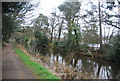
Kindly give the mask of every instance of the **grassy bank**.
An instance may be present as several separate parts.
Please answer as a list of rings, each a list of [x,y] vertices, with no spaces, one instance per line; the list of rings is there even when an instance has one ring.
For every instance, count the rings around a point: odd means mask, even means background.
[[[38,63],[37,63],[30,59],[30,56],[29,56],[19,49],[17,48],[15,48],[15,52],[19,55],[20,59],[25,63],[27,67],[31,68],[33,73],[39,78],[37,79],[60,79],[58,77],[54,75],[45,68],[43,67]]]

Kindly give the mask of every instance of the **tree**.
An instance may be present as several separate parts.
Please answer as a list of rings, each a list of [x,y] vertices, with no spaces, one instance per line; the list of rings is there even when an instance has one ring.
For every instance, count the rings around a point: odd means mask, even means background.
[[[98,33],[98,28],[99,30],[98,26],[99,28],[98,22],[99,24],[98,20],[99,20],[98,16],[99,17],[97,12],[97,8],[99,8],[94,4],[92,3],[94,2],[88,2],[89,6],[90,5],[89,9],[83,10],[82,11],[87,13],[81,13],[79,17],[80,17],[81,22],[80,23],[82,27],[82,37],[83,35],[82,39],[83,37],[82,41],[86,43],[94,44],[99,43],[99,38],[100,40],[99,36],[100,37]]]
[[[58,36],[58,43],[60,40],[61,33],[62,29],[62,26],[64,22],[64,21],[63,19],[59,25]]]
[[[80,5],[81,6],[79,2],[65,2],[65,3],[61,5],[58,7],[60,11],[62,11],[65,16],[65,20],[67,21],[68,31],[68,35],[71,35],[72,33],[72,31],[70,27],[72,27],[72,25],[74,22],[76,17],[78,17],[77,13],[78,13],[80,9]]]
[[[96,31],[97,30],[90,29],[88,30],[84,30],[83,33],[83,39],[84,43],[89,44],[98,44],[99,42],[99,36]]]
[[[105,4],[108,6],[106,7],[101,5],[103,5],[99,0],[98,6],[99,16],[99,20],[100,34],[100,48],[101,54],[103,50],[102,47],[103,49],[102,42],[103,39],[102,34],[102,29],[101,25],[104,24],[105,26],[105,23],[108,27],[109,25],[109,29],[112,29],[111,27],[118,28],[119,30],[118,23],[120,22],[116,21],[116,18],[118,18],[117,13],[113,11],[113,7],[117,7],[115,6],[115,2],[110,2],[110,5],[109,3]],[[112,37],[114,33],[114,28],[112,31],[112,32],[109,36],[109,32],[108,31],[108,36],[105,36],[109,39],[107,40],[110,41],[110,40]],[[112,11],[110,12],[114,13],[114,15],[110,13],[106,12],[108,11]],[[101,8],[104,8],[106,10],[101,10]],[[109,41],[108,43],[109,45]],[[102,16],[103,16],[103,17],[102,18]]]
[[[2,19],[3,20],[2,23],[3,27],[2,28],[3,31],[2,32],[3,41],[8,42],[8,41],[10,37],[10,36],[18,26],[19,21],[18,23],[19,17],[18,19],[19,16],[18,15],[21,11],[21,10],[25,11],[31,8],[32,7],[26,8],[25,9],[25,5],[27,5],[27,3],[23,2],[3,2],[2,5],[2,13],[3,11],[2,16],[3,16]]]
[[[96,42],[98,40],[99,40],[101,53],[103,53],[101,52],[105,50],[101,49],[105,47],[101,45],[105,44],[109,44],[109,41],[112,37],[115,32],[114,31],[116,27],[114,26],[117,26],[118,22],[116,20],[117,17],[114,16],[117,15],[116,12],[113,12],[112,8],[110,10],[107,6],[106,8],[107,4],[101,1],[98,1],[98,6],[92,2],[88,3],[91,5],[91,11],[90,9],[88,10],[84,10],[88,13],[86,14],[83,13],[83,15],[81,17],[82,20],[84,20],[84,25],[83,25],[86,31],[87,30],[91,30],[88,28],[92,27],[90,26],[94,24],[95,26],[96,24],[97,31],[96,29],[92,31],[94,31],[95,32],[96,30],[96,35],[99,35],[99,39],[98,36],[94,37],[93,35],[94,39],[92,41],[97,38]],[[110,6],[110,7],[114,7],[114,5]],[[87,40],[91,39],[91,37],[90,39],[88,35],[88,37],[89,39]],[[109,31],[104,31],[107,30]],[[105,41],[104,43],[102,42]],[[112,33],[111,31],[112,29]],[[104,38],[103,36],[104,34]],[[110,12],[112,13],[109,13]],[[102,32],[103,31],[105,32]]]
[[[34,27],[40,29],[45,28],[43,27],[48,27],[49,25],[48,21],[48,17],[42,14],[41,14],[35,19],[34,23]]]
[[[35,32],[34,35],[36,39],[35,42],[36,40],[36,49],[41,50],[43,50],[41,49],[45,47],[46,48],[49,42],[49,39],[48,38],[45,34],[38,30],[38,31]]]
[[[105,22],[107,25],[111,25],[111,26],[116,28],[119,29],[120,29],[119,24],[120,24],[119,21],[120,21],[119,16],[120,16],[119,12],[119,6],[118,8],[118,13],[114,13],[116,14],[114,15],[107,13],[106,12],[107,18],[105,21]],[[107,9],[111,11],[112,11],[115,6],[116,8],[115,1],[111,2],[109,2],[108,0],[107,5]],[[113,21],[109,19],[113,18],[114,17],[118,18],[118,21],[114,21],[113,19]],[[117,0],[118,4],[118,6],[120,5],[120,1],[118,0]]]
[[[3,14],[2,17],[2,21],[3,25],[1,26],[3,26],[2,31],[3,38],[2,39],[3,41],[8,42],[8,40],[10,36],[14,31],[14,30],[16,27],[17,26],[15,22],[13,22],[14,20],[15,19],[11,18],[11,16]]]
[[[65,3],[61,5],[58,7],[61,12],[63,12],[63,13],[65,17],[63,18],[67,21],[68,33],[68,45],[69,49],[71,46],[69,46],[73,44],[72,40],[73,41],[75,40],[71,38],[73,37],[71,36],[74,36],[76,41],[76,45],[80,44],[77,42],[79,42],[78,39],[78,34],[79,32],[78,27],[80,26],[76,25],[79,23],[76,23],[77,20],[79,16],[78,15],[80,8],[81,4],[78,2],[65,2]],[[74,31],[74,35],[73,33]]]
[[[56,16],[56,12],[52,12],[54,13],[51,13],[50,21],[51,31],[51,39],[50,39],[52,43],[54,30],[58,25],[58,18]]]
[[[102,27],[101,20],[102,22],[101,17],[101,9],[100,5],[101,7],[101,2],[99,0],[98,4],[98,8],[99,16],[99,23],[100,35],[100,53],[102,53]]]
[[[6,13],[10,14],[17,13],[17,14],[21,11],[19,10],[23,10],[21,9],[28,3],[24,2],[2,2],[2,13]]]
[[[111,59],[117,61],[115,62],[120,62],[120,40],[119,42],[120,38],[120,35],[118,34],[117,34],[113,37],[112,38],[110,42],[111,46],[112,45],[109,49],[108,54],[109,54]]]

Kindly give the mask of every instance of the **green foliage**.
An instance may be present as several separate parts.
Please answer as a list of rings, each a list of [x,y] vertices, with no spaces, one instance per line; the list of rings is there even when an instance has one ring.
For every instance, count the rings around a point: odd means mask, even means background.
[[[68,52],[69,51],[66,40],[65,42],[62,42],[58,44],[58,49],[59,51]]]
[[[63,12],[67,21],[69,21],[74,18],[79,11],[80,9],[81,4],[78,2],[64,2],[66,3],[62,4],[58,7],[59,9],[59,10]]]
[[[48,37],[43,33],[39,31],[37,31],[33,34],[35,35],[37,47],[43,47],[48,45],[49,41]]]
[[[88,51],[88,44],[82,44],[84,45],[80,45],[81,51],[86,52]]]
[[[79,51],[80,45],[79,47],[79,43],[81,38],[81,33],[79,28],[77,24],[73,23],[72,26],[70,26],[68,30],[67,39],[63,42],[59,43],[58,46],[59,50],[67,52],[74,52],[72,51],[76,52]]]
[[[48,17],[42,14],[41,14],[38,16],[39,17],[35,19],[34,27],[35,25],[35,27],[39,27],[40,28],[44,26],[48,27],[49,25],[48,21]]]
[[[4,14],[2,16],[2,27],[3,25],[2,31],[3,39],[2,37],[3,41],[8,42],[9,39],[12,33],[13,33],[17,26],[17,23],[13,21],[15,20],[10,16],[5,14]]]
[[[78,24],[75,22],[74,21],[77,17],[78,19],[78,15],[80,8],[81,4],[78,2],[65,2],[65,3],[61,5],[58,7],[60,11],[62,11],[65,17],[66,22],[67,20],[68,27],[68,31],[67,40],[65,40],[65,42],[59,44],[60,49],[66,51],[73,52],[71,51],[76,51],[80,48],[79,47],[80,36],[81,38],[80,34],[80,30]]]
[[[20,22],[19,21],[20,18],[18,16],[21,11],[23,8],[24,6],[25,8],[26,3],[27,2],[2,2],[2,27],[3,25],[2,31],[3,39],[2,37],[3,41],[8,42],[9,39],[11,35],[14,31],[16,29],[17,29],[18,26]],[[23,10],[25,11],[26,9]]]
[[[28,45],[29,37],[24,37],[22,40],[23,44],[25,47],[26,48],[30,47]]]
[[[58,46],[59,50],[67,52],[74,52],[72,51],[76,52],[75,51],[77,52],[79,49],[79,45],[77,45],[76,40],[76,36],[72,34],[70,36],[70,38],[69,38],[63,42],[59,43]]]
[[[26,44],[29,40],[29,38],[28,37],[24,37],[23,40]]]
[[[64,41],[65,42],[59,42],[61,43],[57,44],[57,46],[59,50],[59,51],[68,52],[79,52],[80,51],[87,52],[88,48],[88,45],[86,44],[80,45],[79,43],[77,46],[76,42],[76,38],[75,35],[71,34],[73,35],[70,36],[71,38]],[[80,41],[80,40],[79,39],[79,41]]]
[[[2,2],[2,12],[5,13],[11,13],[17,11],[15,12],[19,12],[23,7],[26,3],[27,2]]]
[[[70,37],[70,39],[66,40],[68,48],[67,46],[67,48],[71,51],[75,51],[78,46],[77,44],[75,35],[72,34]]]
[[[40,65],[39,63],[35,62],[29,58],[31,57],[29,56],[19,49],[17,48],[15,48],[16,53],[18,54],[20,58],[26,65],[27,66],[32,69],[32,71],[38,78],[39,79],[60,79],[54,75],[45,68]]]
[[[48,45],[53,49],[55,49],[58,45],[58,41],[54,40],[55,41],[53,41]]]
[[[111,44],[114,46],[110,47],[108,54],[110,54],[110,58],[118,62],[120,62],[120,40],[119,42],[120,38],[120,35],[116,35],[112,41],[111,40]]]

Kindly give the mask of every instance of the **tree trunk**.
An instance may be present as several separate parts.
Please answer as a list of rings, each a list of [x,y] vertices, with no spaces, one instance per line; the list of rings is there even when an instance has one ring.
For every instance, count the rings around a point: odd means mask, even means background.
[[[101,19],[101,10],[100,6],[100,2],[99,0],[98,5],[99,17],[99,21],[100,33],[100,53],[102,53],[102,32]]]
[[[51,43],[53,39],[53,30],[54,28],[52,26],[51,38]]]
[[[77,47],[79,45],[78,40],[77,30],[74,30],[76,38],[75,36],[76,40]]]
[[[68,22],[68,43],[72,42],[71,41],[72,30],[71,26],[71,22],[69,20]]]
[[[62,20],[61,24],[60,24],[58,37],[58,43],[60,40],[61,33],[62,27],[62,23],[63,25],[64,20]]]

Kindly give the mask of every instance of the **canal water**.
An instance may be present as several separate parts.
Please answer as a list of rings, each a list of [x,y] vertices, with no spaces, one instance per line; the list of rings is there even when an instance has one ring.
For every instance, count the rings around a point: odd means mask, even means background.
[[[63,65],[66,65],[73,68],[77,69],[78,72],[87,73],[91,74],[100,79],[115,79],[119,77],[120,77],[120,68],[118,63],[116,63],[108,61],[101,59],[93,58],[85,56],[78,54],[72,54],[56,53],[46,53],[46,55],[50,57],[50,63],[53,63],[51,62],[56,61]]]

